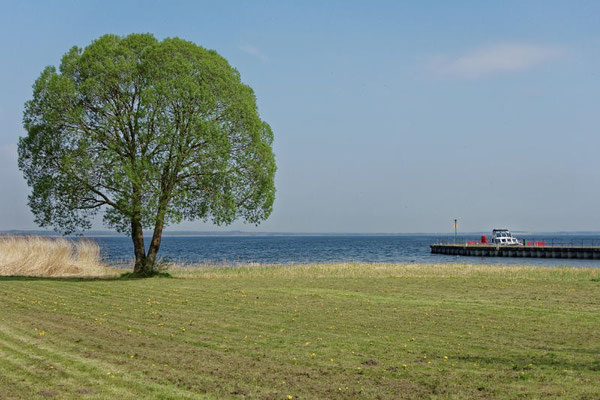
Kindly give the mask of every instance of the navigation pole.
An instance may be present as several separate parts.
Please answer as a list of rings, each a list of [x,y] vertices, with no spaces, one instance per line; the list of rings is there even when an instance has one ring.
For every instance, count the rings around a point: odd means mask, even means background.
[[[454,244],[458,243],[457,242],[457,219],[454,219],[454,229],[455,233],[454,238]]]

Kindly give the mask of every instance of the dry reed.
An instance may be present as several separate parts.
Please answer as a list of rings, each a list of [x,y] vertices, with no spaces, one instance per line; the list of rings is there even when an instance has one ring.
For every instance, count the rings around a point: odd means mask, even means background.
[[[75,240],[70,240],[63,238],[56,238],[36,236],[23,236],[7,235],[0,237],[0,276],[28,276],[51,277],[93,277],[104,276],[108,274],[108,269],[100,262],[100,250],[98,244],[94,241],[85,239]]]

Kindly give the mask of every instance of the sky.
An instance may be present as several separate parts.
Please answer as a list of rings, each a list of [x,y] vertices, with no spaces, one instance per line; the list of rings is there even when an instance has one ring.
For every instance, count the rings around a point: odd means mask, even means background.
[[[85,47],[103,34],[153,33],[158,39],[177,36],[218,52],[239,70],[243,81],[255,90],[261,117],[272,126],[278,171],[276,177],[277,196],[271,217],[257,227],[239,222],[223,227],[197,221],[171,226],[170,230],[370,233],[451,232],[456,217],[461,231],[491,231],[495,226],[528,231],[600,231],[600,2],[594,1],[368,1],[74,1],[0,1],[0,21],[0,230],[37,228],[27,205],[28,187],[17,167],[17,141],[26,134],[22,126],[23,105],[32,96],[32,85],[46,65],[58,65],[61,56],[73,46]]]

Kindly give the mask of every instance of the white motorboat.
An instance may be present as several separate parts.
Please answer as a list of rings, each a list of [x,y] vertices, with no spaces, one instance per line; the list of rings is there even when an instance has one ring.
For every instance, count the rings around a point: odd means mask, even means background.
[[[508,245],[506,246],[515,245],[523,245],[523,242],[512,236],[508,229],[493,229],[492,233],[492,237],[490,243],[497,245]]]

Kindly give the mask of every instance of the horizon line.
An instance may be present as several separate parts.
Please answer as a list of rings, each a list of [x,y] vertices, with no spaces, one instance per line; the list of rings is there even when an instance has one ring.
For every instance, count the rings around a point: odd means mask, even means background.
[[[274,236],[331,236],[336,235],[341,236],[345,235],[354,236],[381,236],[386,235],[390,236],[411,235],[435,235],[454,236],[454,232],[346,232],[325,231],[321,232],[283,231],[244,231],[240,230],[220,231],[180,230],[164,231],[162,237],[171,236]],[[0,234],[21,233],[29,233],[56,236],[85,236],[89,237],[100,236],[115,236],[119,237],[128,235],[109,230],[90,230],[86,232],[80,232],[64,235],[58,232],[52,230],[36,229],[11,229],[7,230],[0,230]],[[511,230],[516,234],[600,234],[600,230],[587,230],[579,231],[575,230],[541,231]],[[471,235],[490,234],[490,232],[484,231],[466,231],[464,232],[458,232],[457,236]],[[144,231],[144,235],[148,234],[152,234],[152,230]]]

